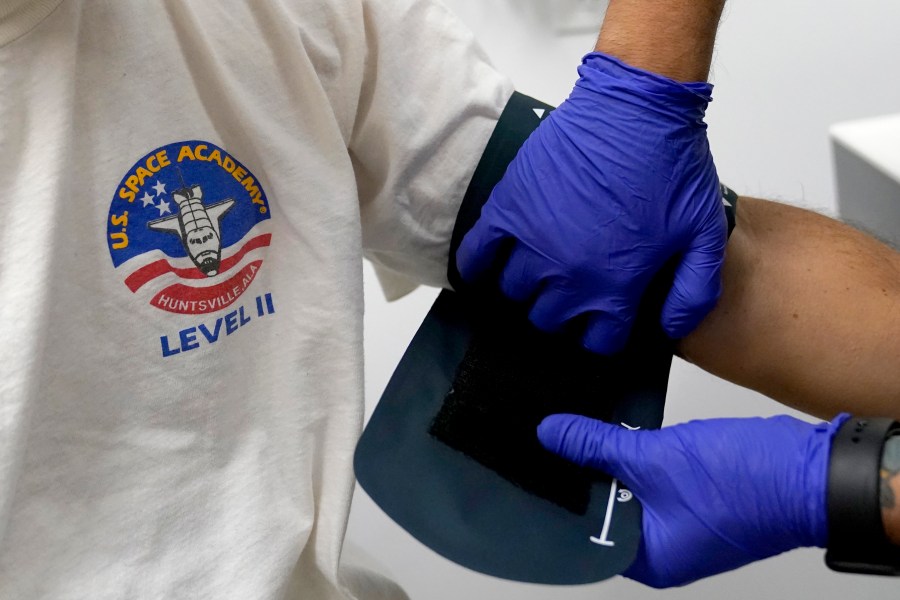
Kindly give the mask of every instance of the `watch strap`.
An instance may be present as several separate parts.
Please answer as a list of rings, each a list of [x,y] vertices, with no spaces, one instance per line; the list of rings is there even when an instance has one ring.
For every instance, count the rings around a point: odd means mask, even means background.
[[[843,572],[900,576],[900,547],[891,544],[885,533],[880,502],[880,471],[883,448],[887,439],[900,431],[900,423],[888,418],[868,418],[854,417],[847,420],[834,436],[829,460],[827,502],[829,536],[826,564],[833,570]]]

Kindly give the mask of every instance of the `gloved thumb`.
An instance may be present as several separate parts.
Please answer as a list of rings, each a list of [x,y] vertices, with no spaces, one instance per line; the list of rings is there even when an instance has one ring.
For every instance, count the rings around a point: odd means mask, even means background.
[[[627,474],[633,464],[638,460],[637,441],[640,432],[633,432],[619,426],[577,415],[565,414],[558,414],[546,417],[538,427],[538,438],[545,448],[577,464],[602,471],[616,478],[628,480]]]
[[[494,225],[486,218],[482,216],[464,237],[457,251],[456,256],[457,269],[462,279],[469,283],[474,283],[492,269],[503,242],[507,237],[507,233]]]
[[[673,285],[664,303],[662,313],[662,324],[666,333],[673,339],[681,339],[692,332],[715,306],[722,292],[721,271],[727,239],[727,225],[713,226],[696,238],[676,269]]]

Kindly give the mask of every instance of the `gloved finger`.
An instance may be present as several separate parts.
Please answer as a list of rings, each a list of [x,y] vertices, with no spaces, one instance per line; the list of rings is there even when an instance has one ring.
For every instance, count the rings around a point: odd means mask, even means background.
[[[593,352],[604,355],[614,354],[624,347],[628,339],[635,316],[635,308],[631,308],[626,312],[618,314],[610,312],[596,312],[589,314],[588,323],[582,339],[583,346]]]
[[[659,578],[655,572],[650,568],[648,560],[647,535],[642,535],[640,541],[636,557],[633,563],[626,570],[621,573],[622,576],[647,586],[662,589],[667,587],[664,582],[658,581]]]
[[[638,432],[629,431],[621,427],[578,415],[558,414],[546,417],[538,427],[537,434],[542,445],[547,449],[579,465],[596,469],[629,483],[628,474],[639,457],[636,451],[636,443]]]
[[[716,226],[697,238],[685,254],[676,269],[673,285],[664,303],[661,317],[663,328],[672,339],[679,339],[685,337],[698,326],[715,305],[722,293],[721,270],[727,238],[727,225],[720,228]]]
[[[534,302],[529,315],[529,319],[535,327],[545,332],[552,333],[560,331],[569,319],[573,317],[572,308],[578,304],[573,298],[575,291],[560,285],[550,285],[543,289]]]
[[[655,589],[664,589],[686,585],[705,576],[714,573],[702,574],[674,573],[667,565],[651,564],[648,558],[649,554],[646,547],[646,533],[641,539],[636,559],[627,570],[623,571],[622,576]]]
[[[457,268],[461,277],[469,283],[473,283],[491,271],[497,259],[497,255],[505,241],[509,236],[507,232],[494,224],[483,214],[471,229],[464,237],[456,253]]]
[[[501,290],[506,297],[516,302],[526,302],[534,296],[541,283],[540,268],[543,258],[518,243],[513,249],[501,274],[499,284]]]

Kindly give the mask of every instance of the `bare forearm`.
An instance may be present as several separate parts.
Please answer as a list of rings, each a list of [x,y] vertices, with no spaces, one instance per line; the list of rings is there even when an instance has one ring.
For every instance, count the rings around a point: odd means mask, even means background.
[[[663,75],[679,81],[704,81],[708,76],[714,45],[715,37],[725,0],[610,0],[596,50],[616,57],[636,67]]]
[[[719,304],[694,333],[679,343],[684,358],[715,374],[817,416],[829,418],[842,411],[900,418],[900,285],[900,255],[883,244],[837,221],[803,210],[771,202],[745,198],[740,201],[737,226],[729,243],[723,272],[724,292]]]

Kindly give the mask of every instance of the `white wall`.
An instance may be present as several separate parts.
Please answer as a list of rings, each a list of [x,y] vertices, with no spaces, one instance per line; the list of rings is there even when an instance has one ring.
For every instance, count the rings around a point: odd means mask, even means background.
[[[716,99],[709,112],[710,135],[721,178],[740,193],[777,199],[827,212],[833,211],[835,190],[826,128],[836,121],[900,111],[900,3],[875,0],[848,2],[797,0],[790,2],[730,0],[713,66]],[[898,598],[900,580],[837,575],[824,568],[821,550],[801,550],[683,588],[659,592],[619,578],[590,586],[559,588],[518,584],[489,578],[462,569],[429,551],[388,520],[362,491],[357,491],[347,541],[376,558],[384,570],[400,582],[414,600],[486,599],[561,600],[669,598],[674,600],[702,598],[755,599]],[[592,49],[595,33],[559,37],[549,30],[540,10],[557,5],[551,0],[445,0],[476,33],[498,67],[513,78],[521,92],[559,104],[571,89],[582,54]],[[366,354],[368,407],[370,411],[435,295],[432,290],[420,290],[395,304],[386,305],[367,266]],[[672,373],[666,420],[669,424],[694,418],[773,414],[786,411],[779,405],[759,395],[718,380],[682,362],[677,362]]]

